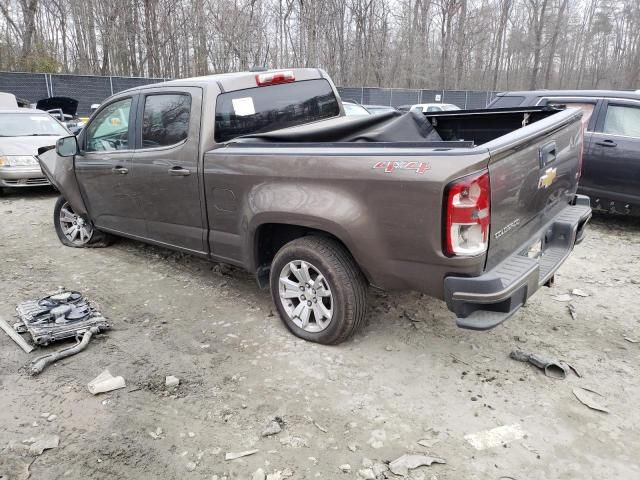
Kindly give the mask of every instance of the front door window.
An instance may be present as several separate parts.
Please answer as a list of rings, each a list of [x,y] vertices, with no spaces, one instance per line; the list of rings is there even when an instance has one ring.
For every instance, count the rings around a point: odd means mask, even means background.
[[[132,98],[128,98],[115,102],[105,107],[90,124],[87,128],[85,151],[91,152],[126,150],[132,148],[129,144],[129,116],[131,108]]]

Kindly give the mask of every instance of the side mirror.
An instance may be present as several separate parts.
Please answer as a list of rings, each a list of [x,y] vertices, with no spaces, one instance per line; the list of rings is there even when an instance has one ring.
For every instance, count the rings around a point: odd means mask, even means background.
[[[58,156],[63,157],[71,157],[76,155],[79,153],[79,149],[76,136],[69,136],[58,139],[56,145],[56,152]]]

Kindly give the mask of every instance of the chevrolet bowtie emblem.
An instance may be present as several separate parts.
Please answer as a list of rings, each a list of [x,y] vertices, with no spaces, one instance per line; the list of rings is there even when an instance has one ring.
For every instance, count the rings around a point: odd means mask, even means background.
[[[556,178],[557,174],[557,168],[550,168],[545,171],[545,173],[540,177],[538,185],[538,189],[545,188],[545,189],[552,185]]]

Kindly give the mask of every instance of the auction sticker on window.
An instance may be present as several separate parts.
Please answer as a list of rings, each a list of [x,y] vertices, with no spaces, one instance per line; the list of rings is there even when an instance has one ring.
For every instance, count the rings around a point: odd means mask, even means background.
[[[255,110],[253,101],[251,97],[244,97],[242,98],[232,99],[232,103],[234,112],[237,116],[246,116],[255,114]]]

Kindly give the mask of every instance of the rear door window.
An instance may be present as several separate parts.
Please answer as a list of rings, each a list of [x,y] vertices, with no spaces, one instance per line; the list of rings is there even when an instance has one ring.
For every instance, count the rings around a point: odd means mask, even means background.
[[[147,96],[145,100],[142,127],[142,148],[151,148],[174,145],[186,139],[188,134],[191,104],[191,97],[187,94],[159,94]]]
[[[604,122],[603,133],[638,138],[640,138],[640,107],[616,105],[609,104]]]
[[[221,94],[217,97],[215,123],[215,141],[224,142],[239,136],[276,130],[338,116],[340,112],[338,101],[328,81],[324,79],[318,79],[245,89]]]

